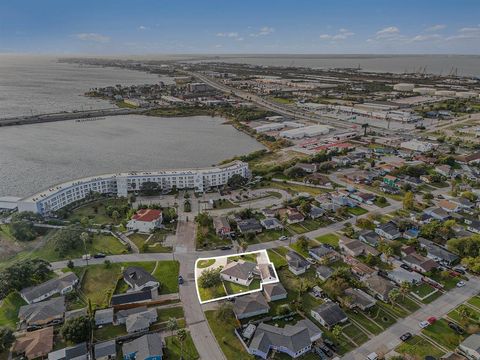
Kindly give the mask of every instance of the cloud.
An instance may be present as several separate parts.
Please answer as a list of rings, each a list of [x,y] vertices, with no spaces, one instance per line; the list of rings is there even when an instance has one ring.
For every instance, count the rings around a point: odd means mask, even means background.
[[[470,27],[466,27],[459,29],[456,35],[453,35],[446,38],[447,41],[454,40],[461,40],[476,39],[480,39],[480,25],[476,25],[478,26]]]
[[[275,32],[275,29],[272,27],[265,26],[261,28],[260,28],[258,32],[254,33],[250,33],[250,36],[254,37],[265,36],[269,35]]]
[[[141,24],[138,28],[138,30],[142,30],[142,31],[147,29],[148,28],[142,25]]]
[[[445,29],[446,27],[446,25],[442,24],[436,24],[438,25],[434,25],[425,29],[426,32],[433,32]]]
[[[390,26],[382,29],[376,32],[376,37],[377,39],[384,38],[391,38],[396,37],[399,35],[400,31],[398,27],[394,26]]]
[[[215,35],[218,37],[225,37],[234,38],[238,38],[239,36],[238,32],[220,32]]]
[[[429,34],[427,35],[423,34],[419,34],[421,35],[417,35],[410,39],[409,40],[409,41],[414,42],[430,41],[441,40],[443,37],[441,35],[437,34]]]
[[[102,43],[106,43],[110,41],[110,37],[96,33],[80,33],[75,35],[75,37],[79,39],[79,40],[86,41]]]
[[[344,40],[356,34],[344,28],[342,28],[338,30],[338,33],[334,34],[322,34],[318,37],[322,40],[330,40],[334,41],[339,40]]]

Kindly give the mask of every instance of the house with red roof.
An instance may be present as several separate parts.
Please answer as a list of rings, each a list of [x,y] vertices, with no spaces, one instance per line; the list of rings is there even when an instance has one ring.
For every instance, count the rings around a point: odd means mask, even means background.
[[[127,224],[127,229],[140,232],[147,233],[151,232],[156,228],[160,227],[163,219],[161,210],[153,209],[140,209],[133,215],[131,219]]]

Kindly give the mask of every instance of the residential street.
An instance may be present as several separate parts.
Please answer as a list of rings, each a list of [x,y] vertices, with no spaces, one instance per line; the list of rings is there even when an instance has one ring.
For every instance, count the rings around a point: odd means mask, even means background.
[[[367,355],[375,351],[384,353],[384,354],[396,348],[401,342],[399,338],[402,334],[409,332],[413,334],[418,334],[421,330],[418,323],[434,315],[438,319],[442,317],[467,300],[480,292],[480,279],[472,276],[465,287],[455,288],[451,290],[429,304],[424,306],[404,319],[402,319],[380,334],[371,339],[358,348],[351,352],[346,354],[342,359],[349,360],[365,359]]]

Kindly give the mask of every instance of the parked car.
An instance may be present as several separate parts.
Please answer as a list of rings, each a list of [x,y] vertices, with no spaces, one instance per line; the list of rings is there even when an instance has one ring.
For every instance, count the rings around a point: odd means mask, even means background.
[[[461,287],[465,286],[465,282],[463,281],[459,281],[456,285],[457,287]]]
[[[449,322],[448,325],[450,328],[456,332],[461,335],[462,334],[464,333],[464,329],[462,328],[457,324],[453,322]]]
[[[411,267],[405,264],[401,264],[400,267],[406,270],[411,272],[413,270],[410,268]]]
[[[411,338],[412,336],[413,335],[409,332],[408,332],[404,333],[404,334],[400,336],[400,340],[404,341],[404,342]]]
[[[337,350],[336,345],[330,340],[326,338],[324,340],[323,338],[323,343],[333,351],[336,352]]]
[[[333,354],[331,350],[326,346],[324,345],[319,346],[319,348],[329,357],[331,357]]]
[[[230,245],[225,245],[227,246],[223,246],[219,249],[224,250],[229,250],[233,247]]]
[[[97,258],[104,258],[107,256],[103,253],[97,253],[92,257]]]
[[[433,317],[429,317],[427,320],[427,321],[430,325],[434,324],[437,320],[436,317],[432,316]]]
[[[180,274],[178,277],[178,284],[182,285],[184,282],[184,280],[182,276]]]
[[[316,354],[321,358],[319,359],[325,360],[329,359],[328,358],[326,354],[318,347],[315,347],[313,350],[315,354]]]
[[[82,259],[85,260],[90,260],[91,256],[90,254],[86,254],[82,256]]]
[[[419,324],[420,328],[422,328],[422,329],[427,327],[431,324],[427,321],[421,321]]]
[[[282,236],[278,239],[281,241],[285,241],[288,240],[288,237],[286,236]]]
[[[379,358],[378,354],[375,352],[370,353],[369,356],[368,354],[366,358],[369,360],[378,360]]]
[[[314,264],[317,262],[315,260],[309,257],[306,258],[307,262],[309,262],[310,264]]]

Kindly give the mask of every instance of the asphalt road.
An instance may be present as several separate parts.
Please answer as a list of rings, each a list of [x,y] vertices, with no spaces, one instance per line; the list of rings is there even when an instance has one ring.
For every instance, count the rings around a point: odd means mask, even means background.
[[[358,348],[345,355],[343,359],[349,360],[366,359],[367,355],[373,352],[380,352],[387,353],[397,347],[402,342],[399,338],[402,334],[409,332],[413,334],[417,334],[421,332],[421,328],[419,326],[419,322],[423,321],[432,316],[434,316],[438,319],[444,316],[452,310],[473,296],[480,292],[480,279],[471,277],[470,281],[466,282],[466,286],[461,288],[456,288],[451,290],[429,304],[424,306],[404,319],[402,319],[383,332],[368,341]]]

